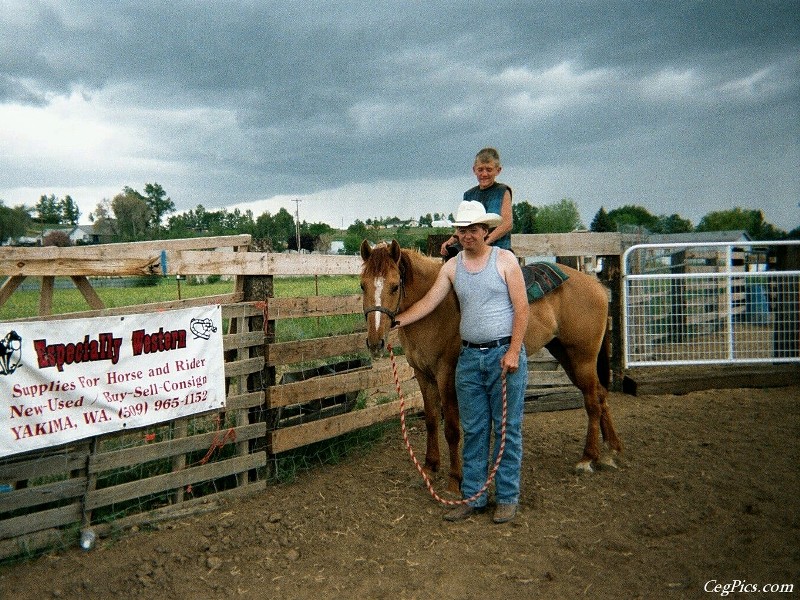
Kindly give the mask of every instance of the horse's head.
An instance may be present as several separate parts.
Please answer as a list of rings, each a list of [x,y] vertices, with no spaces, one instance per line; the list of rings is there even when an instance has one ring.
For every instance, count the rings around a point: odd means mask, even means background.
[[[363,302],[364,312],[367,322],[367,346],[374,356],[384,349],[395,316],[400,310],[404,287],[401,248],[395,239],[389,244],[380,244],[373,248],[366,239],[361,244],[360,252],[364,262],[361,274],[361,288],[363,292]]]

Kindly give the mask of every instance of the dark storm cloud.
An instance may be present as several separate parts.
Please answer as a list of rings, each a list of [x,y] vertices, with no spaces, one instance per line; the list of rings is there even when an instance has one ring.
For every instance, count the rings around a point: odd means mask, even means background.
[[[522,185],[541,171],[585,169],[586,182],[609,172],[602,197],[577,183],[539,201],[579,196],[587,212],[636,199],[657,214],[665,189],[648,189],[647,182],[657,181],[688,203],[705,176],[719,179],[721,193],[712,206],[798,202],[798,104],[800,73],[800,10],[796,2],[499,2],[475,7],[474,3],[274,2],[11,2],[0,29],[0,105],[44,106],[77,92],[114,122],[113,109],[143,135],[140,159],[158,164],[129,170],[128,175],[162,183],[181,209],[194,206],[200,196],[208,207],[286,194],[302,194],[349,185],[413,179],[457,179],[469,175],[469,162],[476,149],[489,143],[502,149],[508,174],[518,174]],[[95,173],[78,177],[74,167],[69,176],[51,175],[54,185],[93,181]],[[741,170],[751,172],[740,196],[724,183]],[[24,174],[14,170],[14,185],[23,185]],[[783,172],[780,181],[758,182]],[[35,184],[47,179],[37,168]],[[0,158],[0,173],[10,170]]]

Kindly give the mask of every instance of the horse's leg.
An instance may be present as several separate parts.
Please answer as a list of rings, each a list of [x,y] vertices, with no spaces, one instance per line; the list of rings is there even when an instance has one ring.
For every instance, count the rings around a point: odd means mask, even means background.
[[[599,384],[594,373],[590,374],[582,373],[579,367],[576,372],[577,384],[584,397],[584,405],[588,420],[586,439],[582,458],[575,467],[577,472],[593,472],[592,464],[597,462],[600,457],[600,449],[599,445],[601,408],[598,397]]]
[[[623,447],[621,441],[618,437],[614,428],[609,405],[607,401],[611,380],[610,333],[607,329],[603,337],[597,357],[597,372],[600,385],[598,389],[598,400],[601,407],[600,426],[603,439],[611,456],[607,459],[601,457],[601,463],[607,466],[616,467],[614,458],[623,452]]]
[[[583,356],[580,352],[573,348],[567,349],[558,338],[551,340],[545,347],[561,364],[570,380],[578,387],[584,397],[584,405],[588,420],[586,439],[582,457],[575,467],[576,473],[593,472],[593,465],[600,459],[599,436],[600,438],[602,409],[601,398],[605,401],[605,389],[601,386],[597,375],[595,359]]]
[[[598,391],[598,400],[601,408],[600,423],[600,427],[603,438],[607,445],[609,450],[609,454],[604,454],[600,460],[600,464],[607,467],[616,468],[617,466],[615,459],[623,450],[623,445],[616,432],[614,427],[610,409],[607,400],[608,392],[603,386],[599,386]]]
[[[458,405],[455,391],[454,378],[454,373],[450,370],[439,376],[439,392],[444,419],[444,431],[449,450],[450,464],[450,470],[447,491],[459,494],[462,480],[462,459],[460,447],[461,430],[460,426]]]
[[[420,372],[415,370],[418,383],[423,397],[426,432],[426,450],[424,468],[429,476],[439,470],[440,462],[439,439],[440,405],[438,390],[435,384],[431,382]]]

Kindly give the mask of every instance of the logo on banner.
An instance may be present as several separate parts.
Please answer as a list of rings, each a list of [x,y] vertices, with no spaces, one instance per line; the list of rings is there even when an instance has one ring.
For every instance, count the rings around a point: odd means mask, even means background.
[[[15,331],[11,329],[0,341],[0,375],[9,375],[14,373],[21,361],[22,349],[22,337]]]

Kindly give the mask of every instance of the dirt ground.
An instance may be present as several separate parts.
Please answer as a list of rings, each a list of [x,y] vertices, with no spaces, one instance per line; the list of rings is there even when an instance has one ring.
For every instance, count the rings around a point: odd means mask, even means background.
[[[723,596],[725,585],[793,584],[795,593],[800,590],[800,387],[701,391],[684,395],[610,396],[616,424],[626,446],[626,459],[620,470],[577,476],[571,471],[582,446],[585,418],[582,410],[526,414],[521,510],[514,522],[495,526],[489,512],[455,524],[442,521],[443,508],[428,495],[395,430],[376,446],[338,465],[316,469],[293,483],[272,487],[258,496],[230,502],[221,509],[101,541],[90,553],[75,549],[0,568],[0,597],[18,600],[61,598],[106,599],[215,598],[480,599],[498,597],[514,600],[536,598],[694,598]],[[425,439],[418,423],[411,436],[420,453]]]

